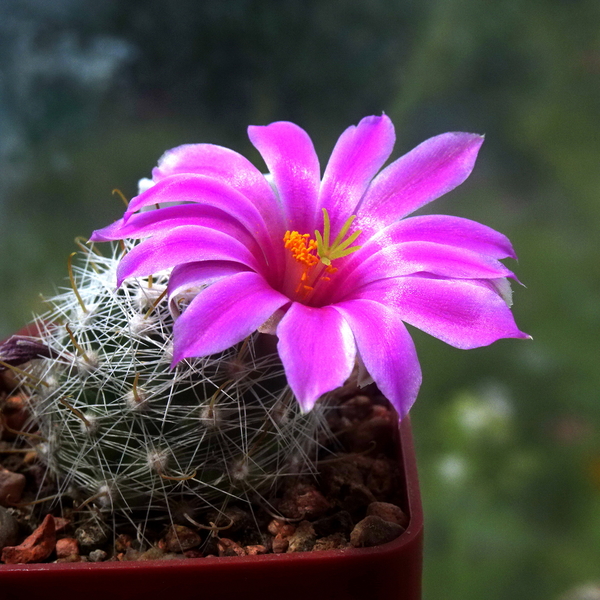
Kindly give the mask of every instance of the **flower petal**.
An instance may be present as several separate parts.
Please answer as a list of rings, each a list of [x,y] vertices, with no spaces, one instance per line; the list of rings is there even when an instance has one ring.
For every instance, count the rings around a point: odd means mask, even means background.
[[[428,241],[462,248],[490,256],[497,259],[508,258],[517,258],[511,243],[505,235],[483,224],[464,218],[445,215],[424,215],[403,219],[378,232],[368,243],[376,242],[382,245],[394,243],[413,241]]]
[[[301,233],[311,233],[315,228],[315,224],[320,175],[319,161],[310,138],[303,129],[290,122],[276,122],[266,126],[250,126],[247,131],[251,141],[261,154],[273,178],[281,200],[284,213],[284,225],[287,230],[295,230]]]
[[[124,216],[125,223],[131,218],[132,214],[144,207],[162,203],[183,202],[193,202],[217,208],[232,216],[242,224],[253,236],[271,259],[279,264],[282,259],[283,247],[277,233],[275,246],[272,237],[272,233],[262,216],[251,200],[223,181],[200,175],[182,174],[168,177],[160,181],[143,193],[132,199]]]
[[[321,395],[342,385],[352,372],[356,354],[356,347],[350,326],[338,311],[331,307],[314,308],[298,303],[293,303],[278,325],[277,334],[279,338],[278,349],[290,387],[296,396],[303,410],[308,413]]]
[[[248,271],[244,266],[238,263],[222,261],[207,261],[201,262],[185,263],[174,268],[170,275],[168,285],[169,306],[172,314],[179,314],[177,303],[180,298],[191,298],[207,286],[224,277],[225,277]]]
[[[514,277],[513,273],[499,261],[482,254],[461,248],[437,243],[416,241],[396,244],[385,247],[369,255],[361,251],[362,260],[344,268],[332,281],[342,294],[345,289],[354,289],[376,280],[424,272],[443,277],[462,279],[492,279],[508,277]]]
[[[319,206],[327,209],[330,217],[332,235],[335,237],[348,218],[352,215],[369,184],[391,154],[395,140],[394,126],[388,116],[383,115],[363,118],[358,125],[349,127],[340,137],[331,155],[323,176],[319,197]]]
[[[220,352],[236,344],[255,331],[278,309],[290,301],[287,297],[272,289],[260,275],[252,272],[244,272],[220,279],[198,294],[174,324],[174,352],[173,365],[186,358],[205,356]]]
[[[246,247],[239,241],[219,231],[207,228],[187,225],[163,233],[157,234],[133,248],[122,258],[117,271],[118,286],[125,278],[139,276],[147,276],[180,264],[192,262],[211,260],[222,260],[240,263],[260,272],[264,267]]]
[[[483,137],[475,134],[463,133],[446,133],[427,140],[383,170],[373,181],[358,208],[356,226],[368,235],[383,225],[389,224],[413,212],[420,207],[448,192],[463,182],[472,171]]]
[[[360,356],[367,370],[381,391],[393,404],[401,418],[405,416],[416,399],[421,383],[421,371],[415,347],[412,339],[397,313],[380,303],[370,300],[360,299],[340,303],[332,306],[341,313],[352,329]]]
[[[281,209],[279,201],[263,174],[247,158],[232,150],[221,146],[210,144],[187,144],[172,149],[164,153],[152,173],[153,181],[157,182],[172,175],[183,173],[205,175],[225,182],[233,188],[251,200],[260,213],[270,229],[278,230],[278,235],[284,233],[281,217]]]
[[[354,293],[352,297],[375,300],[392,308],[402,320],[457,348],[469,349],[488,345],[501,338],[519,338],[526,339],[530,337],[518,329],[508,306],[493,285],[489,285],[484,281],[447,279],[419,276],[408,276],[380,280],[365,286]]]
[[[250,248],[257,248],[256,242],[245,228],[235,219],[220,209],[209,206],[194,204],[184,204],[133,214],[126,222],[123,218],[100,230],[95,230],[89,241],[106,241],[123,239],[127,238],[138,239],[146,237],[184,225],[193,225],[206,227],[220,231],[241,241]]]

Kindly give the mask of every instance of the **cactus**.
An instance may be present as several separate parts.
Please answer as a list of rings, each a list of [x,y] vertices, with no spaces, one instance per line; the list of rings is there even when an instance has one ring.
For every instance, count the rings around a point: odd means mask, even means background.
[[[109,258],[90,251],[70,269],[72,287],[51,299],[49,312],[37,320],[41,337],[50,352],[27,365],[31,417],[42,439],[37,452],[59,483],[60,495],[76,495],[81,503],[95,506],[98,510],[132,520],[134,511],[143,511],[147,518],[172,519],[172,514],[180,505],[220,509],[233,499],[249,501],[273,491],[283,478],[310,470],[318,439],[326,431],[324,409],[318,407],[304,415],[288,386],[276,352],[269,350],[268,336],[256,333],[237,346],[210,357],[186,360],[171,369],[173,309],[185,308],[185,296],[170,310],[164,295],[169,273],[155,274],[152,278],[130,279],[116,290],[116,270],[120,250],[116,247]]]

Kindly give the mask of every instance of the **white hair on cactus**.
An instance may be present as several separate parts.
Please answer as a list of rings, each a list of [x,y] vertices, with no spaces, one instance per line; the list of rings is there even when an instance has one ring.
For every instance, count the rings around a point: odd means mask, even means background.
[[[257,346],[260,333],[217,355],[185,360],[172,369],[173,346],[172,333],[173,320],[165,293],[169,272],[161,272],[147,278],[126,280],[117,290],[116,273],[122,249],[115,245],[110,257],[90,251],[72,265],[81,304],[70,286],[49,300],[50,310],[37,320],[42,342],[50,348],[52,357],[33,360],[26,368],[44,384],[23,383],[33,396],[29,403],[33,420],[44,440],[39,455],[59,482],[61,494],[73,494],[94,504],[101,513],[112,514],[116,523],[132,522],[137,512],[169,521],[173,504],[191,502],[201,510],[223,505],[236,498],[244,502],[274,488],[285,477],[314,471],[313,461],[326,425],[321,406],[304,415],[290,391],[278,355]]]

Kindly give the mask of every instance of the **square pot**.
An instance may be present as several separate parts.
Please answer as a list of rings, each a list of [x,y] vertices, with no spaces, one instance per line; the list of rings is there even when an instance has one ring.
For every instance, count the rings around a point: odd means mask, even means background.
[[[21,600],[25,598],[67,598],[89,600],[106,600],[112,598],[131,600],[172,597],[187,600],[213,598],[221,600],[238,600],[278,596],[285,600],[420,600],[421,594],[423,519],[410,421],[407,417],[399,425],[399,464],[403,468],[404,492],[404,506],[410,518],[407,530],[394,541],[376,547],[313,552],[236,557],[186,559],[126,562],[0,565],[0,600]]]

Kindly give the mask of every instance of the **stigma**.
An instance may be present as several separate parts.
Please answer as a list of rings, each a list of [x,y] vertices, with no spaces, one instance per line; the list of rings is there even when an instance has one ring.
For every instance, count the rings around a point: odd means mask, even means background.
[[[314,240],[309,233],[302,234],[296,231],[286,231],[283,239],[284,247],[288,250],[284,286],[284,291],[290,298],[302,302],[309,302],[317,287],[331,281],[330,275],[336,272],[337,268],[332,266],[333,261],[348,255],[360,249],[360,246],[351,246],[360,234],[360,230],[355,231],[346,237],[354,219],[354,215],[347,220],[332,244],[330,240],[330,221],[327,210],[323,208],[324,221],[322,233],[316,229]]]

